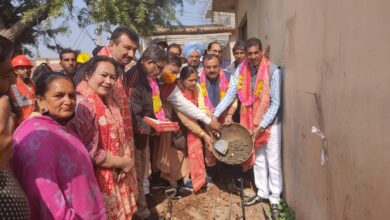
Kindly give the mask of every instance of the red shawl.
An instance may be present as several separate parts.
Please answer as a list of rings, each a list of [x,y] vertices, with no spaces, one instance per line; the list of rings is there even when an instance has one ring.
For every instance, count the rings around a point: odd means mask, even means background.
[[[202,143],[200,138],[195,134],[188,129],[187,137],[187,141],[188,155],[190,171],[193,188],[194,192],[198,191],[205,185],[206,175],[206,171],[204,161]],[[196,107],[198,104],[197,99],[198,95],[194,92],[190,92],[189,90],[183,88],[179,83],[178,85],[182,92],[184,97],[191,101]]]
[[[129,136],[125,128],[125,119],[122,117],[121,110],[115,102],[113,97],[106,95],[104,104],[103,101],[88,85],[86,81],[82,81],[77,87],[77,92],[84,96],[93,107],[95,111],[99,132],[99,147],[116,156],[123,156],[126,154],[132,154],[128,150],[125,154],[126,148],[132,148],[131,143],[128,138]],[[130,180],[133,178],[131,173],[127,177],[118,182],[116,179],[115,170],[111,168],[107,168],[95,167],[95,172],[98,183],[104,199],[106,209],[108,213],[109,219],[130,219],[132,215],[136,210],[136,203],[133,188]]]
[[[115,101],[121,112],[124,121],[126,136],[130,145],[130,158],[135,161],[135,155],[134,151],[135,149],[133,137],[133,131],[132,120],[130,111],[128,103],[128,96],[126,95],[126,91],[123,85],[123,75],[117,78],[118,79],[113,89],[113,97]],[[137,198],[138,196],[137,177],[135,168],[129,172],[130,176],[129,175],[130,185],[131,190],[134,194]],[[108,46],[105,46],[99,51],[98,55],[112,57]]]

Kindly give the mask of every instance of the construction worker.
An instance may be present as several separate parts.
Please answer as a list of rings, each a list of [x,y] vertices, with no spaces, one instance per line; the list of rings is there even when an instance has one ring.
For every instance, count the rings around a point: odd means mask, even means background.
[[[11,89],[10,90],[12,98],[15,104],[19,111],[19,116],[16,124],[19,124],[24,120],[28,118],[33,111],[35,106],[34,100],[35,98],[35,88],[33,83],[30,78],[31,72],[33,65],[27,57],[23,55],[18,55],[12,59],[11,63],[13,70],[16,75],[17,79],[16,80],[16,84],[11,85]]]

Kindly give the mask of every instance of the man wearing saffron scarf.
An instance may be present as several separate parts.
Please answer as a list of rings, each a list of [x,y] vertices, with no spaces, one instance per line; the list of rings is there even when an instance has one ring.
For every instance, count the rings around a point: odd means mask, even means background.
[[[156,119],[160,121],[166,121],[165,114],[162,104],[159,87],[157,81],[165,66],[167,61],[167,52],[163,50],[157,45],[150,45],[144,52],[141,58],[136,65],[129,70],[124,77],[124,85],[128,92],[129,104],[133,115],[134,133],[134,137],[136,149],[136,164],[138,183],[139,197],[137,201],[137,207],[138,209],[135,215],[141,219],[154,219],[147,207],[145,196],[143,188],[143,183],[145,172],[147,165],[147,149],[150,143],[149,140],[152,135],[156,133],[144,120],[145,116]],[[177,107],[177,105],[171,101],[171,97],[174,91],[170,90],[167,100]],[[194,104],[195,113],[189,115],[195,118],[199,111]],[[190,111],[191,106],[189,106],[186,112]],[[205,117],[208,117],[203,113]]]
[[[212,115],[215,110],[215,108],[225,95],[229,87],[229,82],[231,77],[231,73],[221,69],[220,64],[219,57],[213,54],[209,54],[204,57],[203,62],[204,67],[199,74],[199,83],[201,87],[201,91],[207,108]],[[227,120],[231,123],[232,119],[232,115],[235,111],[238,103],[236,103],[230,107],[228,111],[219,118],[223,120],[221,121]]]
[[[264,201],[269,200],[272,210],[272,215],[273,219],[278,219],[279,213],[278,207],[280,200],[280,196],[282,188],[281,151],[281,124],[278,115],[280,104],[280,89],[281,81],[280,70],[263,55],[261,41],[256,38],[250,38],[245,43],[245,49],[246,57],[238,67],[230,83],[229,88],[225,97],[218,105],[214,114],[217,118],[231,104],[237,95],[241,102],[240,117],[240,123],[251,132],[255,145],[255,149],[251,158],[243,164],[243,168],[247,170],[253,165],[255,184],[258,190],[256,196],[245,201],[244,205],[249,206]]]
[[[160,98],[159,88],[156,79],[161,74],[162,70],[166,64],[167,53],[157,45],[150,45],[144,52],[140,60],[128,71],[124,77],[124,84],[128,94],[128,101],[132,114],[134,129],[135,156],[136,162],[135,162],[137,174],[139,196],[137,200],[137,211],[134,215],[140,219],[158,219],[158,217],[151,213],[147,206],[144,187],[144,180],[149,161],[147,157],[147,153],[150,143],[150,136],[156,132],[144,121],[144,117],[154,118],[165,122],[165,117]]]
[[[219,57],[213,54],[207,54],[203,59],[203,65],[204,67],[199,74],[199,82],[201,89],[201,94],[203,98],[206,108],[211,116],[215,110],[215,108],[225,95],[229,87],[229,83],[231,75],[231,73],[223,70],[220,68],[220,64]],[[208,181],[213,176],[215,171],[214,166],[216,162],[215,158],[209,149],[205,149],[205,161],[208,168]],[[219,117],[219,121],[228,121],[230,124],[232,121],[232,116],[236,110],[237,106],[237,102],[235,102]]]

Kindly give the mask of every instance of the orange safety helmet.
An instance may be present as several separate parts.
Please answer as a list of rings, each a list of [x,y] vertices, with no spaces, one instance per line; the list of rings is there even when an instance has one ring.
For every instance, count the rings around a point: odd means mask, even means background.
[[[19,66],[26,66],[33,67],[33,65],[30,60],[26,56],[22,55],[17,55],[19,56],[14,57],[11,62],[12,68],[15,68]]]

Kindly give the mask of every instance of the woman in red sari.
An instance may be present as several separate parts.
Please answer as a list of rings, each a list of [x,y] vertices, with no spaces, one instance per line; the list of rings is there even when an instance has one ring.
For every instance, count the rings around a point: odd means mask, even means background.
[[[206,143],[206,147],[210,147],[213,143],[212,139],[194,120],[184,117],[183,118],[183,114],[178,113],[178,116],[181,121],[188,130],[186,136],[187,142],[188,162],[193,191],[196,192],[202,188],[206,183],[206,172],[204,160],[203,147],[201,140],[202,137]],[[185,98],[192,102],[194,105],[198,106],[198,97],[199,90],[197,86],[197,81],[198,75],[196,71],[191,67],[188,66],[181,69],[179,81],[178,79],[177,83],[178,87],[180,88]],[[184,180],[186,186],[186,176]]]
[[[127,111],[123,111],[122,107],[117,98],[118,86],[116,85],[118,77],[122,74],[122,68],[111,58],[100,56],[94,58],[85,64],[85,78],[77,87],[78,97],[76,111],[76,116],[70,125],[80,136],[85,145],[86,145],[95,164],[95,172],[98,183],[103,196],[107,213],[109,219],[131,219],[132,215],[136,210],[136,204],[135,200],[136,192],[136,186],[133,181],[135,177],[134,154],[134,149],[132,135],[126,128],[128,124],[127,120],[130,116]]]

